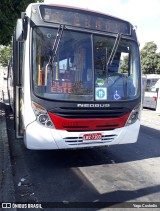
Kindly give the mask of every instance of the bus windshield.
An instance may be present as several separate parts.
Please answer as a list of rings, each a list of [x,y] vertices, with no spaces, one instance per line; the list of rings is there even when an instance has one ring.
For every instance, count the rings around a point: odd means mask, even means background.
[[[138,48],[137,44],[133,41],[122,38],[119,41],[116,49],[113,55],[113,52],[116,37],[100,35],[96,35],[88,33],[78,32],[68,30],[64,30],[57,51],[52,68],[48,68],[49,59],[52,55],[52,50],[54,41],[57,35],[57,29],[44,27],[35,27],[33,30],[32,58],[33,80],[33,90],[36,96],[47,99],[69,101],[103,101],[132,100],[138,97],[140,92],[139,84],[140,78],[139,59]]]

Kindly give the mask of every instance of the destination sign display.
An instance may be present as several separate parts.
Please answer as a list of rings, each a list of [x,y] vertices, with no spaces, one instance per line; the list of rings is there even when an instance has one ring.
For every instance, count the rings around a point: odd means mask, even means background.
[[[105,15],[88,11],[75,9],[71,8],[67,8],[52,6],[41,5],[40,7],[40,11],[42,19],[47,22],[51,22],[61,24],[77,27],[85,28],[87,29],[98,30],[106,32],[120,33],[121,34],[129,35],[131,34],[130,29],[130,24],[126,21],[120,19]]]

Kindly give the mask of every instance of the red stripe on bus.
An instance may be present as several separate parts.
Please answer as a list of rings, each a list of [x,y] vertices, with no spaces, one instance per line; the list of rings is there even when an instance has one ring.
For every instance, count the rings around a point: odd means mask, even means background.
[[[95,118],[81,119],[75,118],[77,119],[65,118],[61,117],[54,114],[50,112],[48,112],[49,115],[56,129],[62,130],[73,131],[81,131],[106,130],[118,128],[124,127],[125,124],[130,114],[131,113],[128,113],[121,117],[115,118]]]

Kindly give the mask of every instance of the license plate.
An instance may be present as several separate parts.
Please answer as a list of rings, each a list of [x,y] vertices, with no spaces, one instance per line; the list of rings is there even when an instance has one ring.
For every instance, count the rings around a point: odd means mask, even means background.
[[[83,137],[83,141],[88,141],[101,140],[102,138],[102,134],[100,133],[92,133],[90,134],[84,134]]]

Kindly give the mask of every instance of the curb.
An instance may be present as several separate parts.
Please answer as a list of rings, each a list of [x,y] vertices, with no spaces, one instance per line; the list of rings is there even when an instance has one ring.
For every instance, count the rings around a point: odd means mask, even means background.
[[[0,139],[1,137],[2,152],[3,156],[2,154],[2,187],[1,191],[2,197],[2,202],[7,203],[15,203],[15,192],[13,178],[11,161],[9,145],[8,140],[7,130],[6,123],[5,105],[4,92],[2,89],[2,95],[1,110],[0,114],[1,118],[1,123],[0,121],[1,127],[0,126],[1,135]],[[15,211],[18,209],[12,208],[9,210]]]

